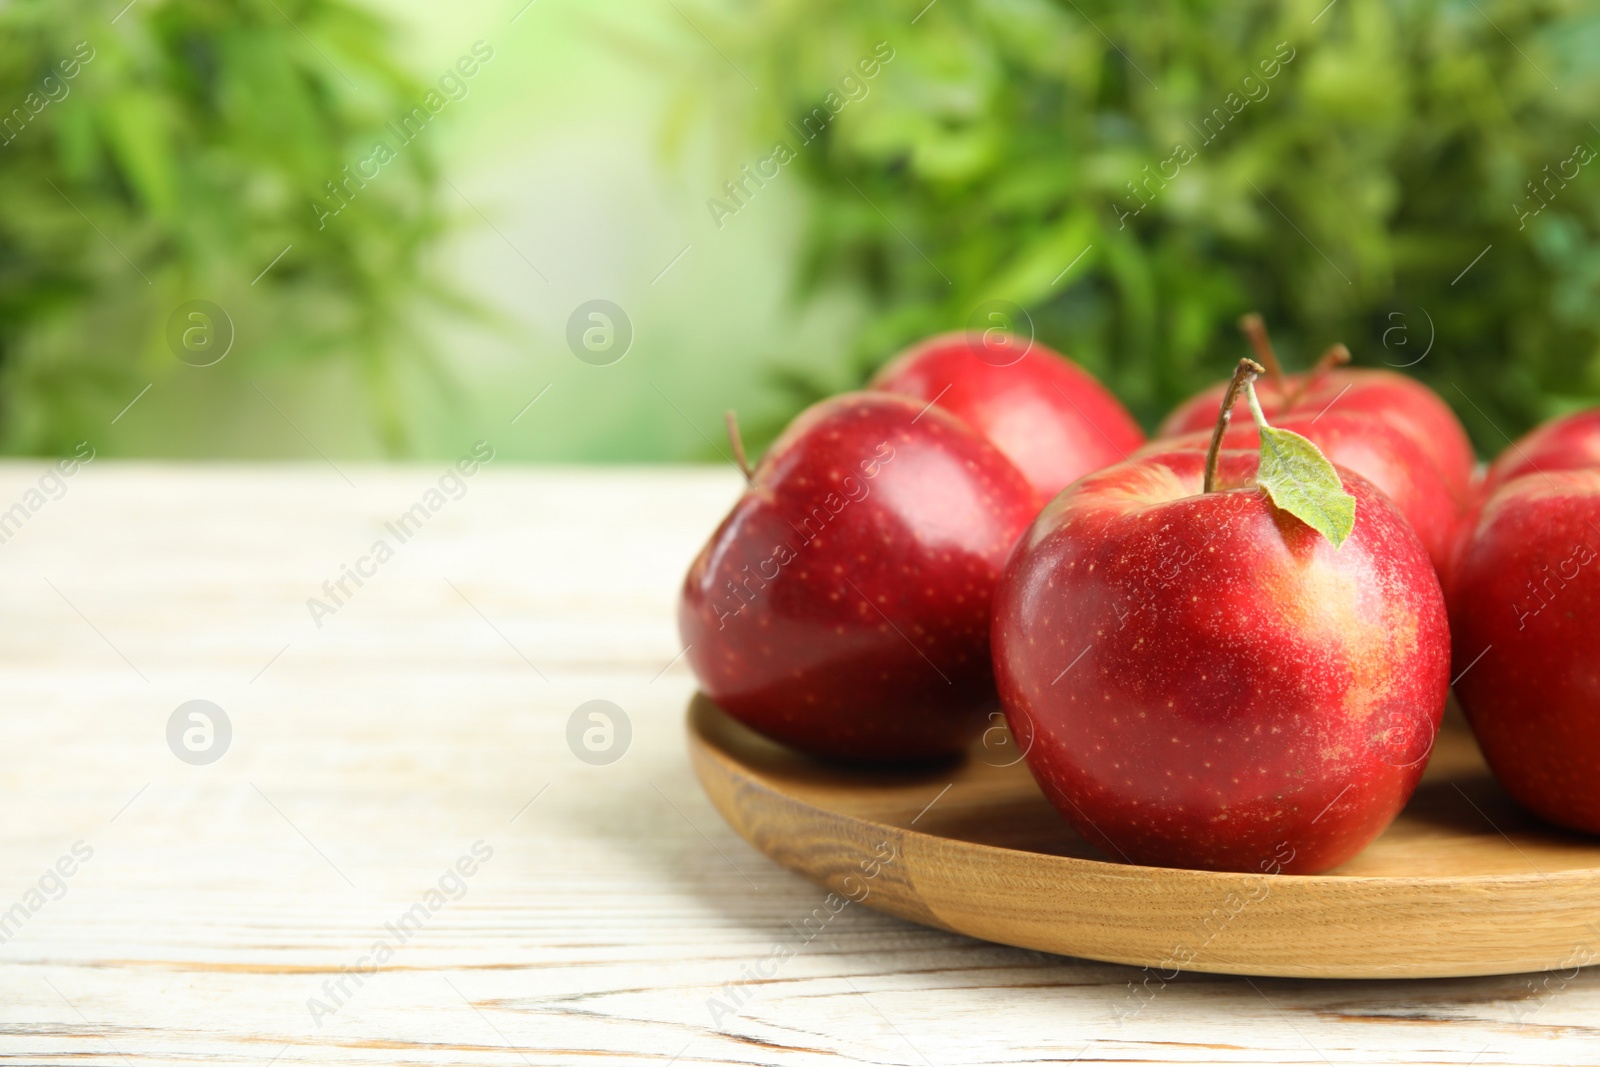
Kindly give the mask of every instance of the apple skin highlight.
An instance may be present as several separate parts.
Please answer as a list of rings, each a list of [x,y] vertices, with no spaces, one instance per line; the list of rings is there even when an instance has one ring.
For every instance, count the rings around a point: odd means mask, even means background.
[[[1016,546],[996,594],[993,637],[997,681],[1009,725],[1045,795],[1076,830],[1114,861],[1211,870],[1321,873],[1351,858],[1382,832],[1411,795],[1430,754],[1449,688],[1450,641],[1442,592],[1424,547],[1385,496],[1357,474],[1338,472],[1357,504],[1354,530],[1337,551],[1319,532],[1274,507],[1253,481],[1259,458],[1254,452],[1220,452],[1218,491],[1201,493],[1206,455],[1194,449],[1147,455],[1090,475],[1049,504]]]
[[[1009,458],[1045,501],[1085,474],[1123,460],[1145,441],[1144,433],[1120,401],[1087,371],[1043,344],[1006,334],[998,344],[986,347],[983,333],[951,333],[932,338],[907,350],[879,371],[868,387],[933,402],[965,422]],[[996,365],[1012,358],[1006,345],[1024,353],[1013,362]]]
[[[980,733],[996,703],[989,646],[991,598],[1009,549],[1041,503],[1022,475],[1001,453],[949,413],[910,398],[882,393],[855,393],[821,402],[796,419],[752,472],[752,483],[691,566],[681,590],[678,630],[703,691],[734,718],[770,738],[819,757],[862,762],[914,761],[959,753]]]

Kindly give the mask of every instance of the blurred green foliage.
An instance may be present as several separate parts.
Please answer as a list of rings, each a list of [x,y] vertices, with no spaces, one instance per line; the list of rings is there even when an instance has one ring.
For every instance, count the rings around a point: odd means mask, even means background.
[[[804,249],[803,294],[813,298],[840,287],[865,293],[871,312],[854,352],[854,381],[920,334],[963,326],[980,302],[1002,298],[1027,308],[1040,336],[1105,378],[1147,425],[1246,351],[1234,325],[1242,311],[1262,310],[1290,367],[1307,365],[1332,340],[1349,342],[1358,363],[1410,366],[1454,404],[1485,452],[1539,419],[1600,399],[1600,166],[1585,165],[1600,132],[1591,122],[1600,91],[1600,7],[1580,0],[1155,0],[941,0],[918,13],[922,0],[771,0],[716,22],[729,63],[760,88],[753,120],[759,141],[784,140],[796,150],[779,181],[803,180],[815,202]],[[895,57],[806,144],[797,135],[806,116],[855,90],[841,81],[882,41]],[[797,366],[784,372],[799,402],[853,383]],[[725,71],[730,96],[742,84]]]
[[[428,347],[412,323],[418,305],[454,299],[425,272],[421,252],[441,230],[437,172],[425,143],[409,145],[365,187],[345,185],[361,209],[320,220],[311,201],[333,202],[327,182],[345,182],[344,169],[369,155],[385,124],[421,100],[426,92],[390,58],[387,26],[360,8],[337,0],[147,0],[136,5],[78,0],[14,0],[0,9],[0,362],[3,402],[0,441],[7,451],[59,451],[99,434],[146,383],[185,371],[166,342],[167,320],[177,306],[193,298],[213,301],[228,313],[254,368],[345,360],[369,387],[373,418],[390,450],[406,449],[406,418],[396,378],[408,359],[432,367]],[[236,360],[207,373],[240,373]]]

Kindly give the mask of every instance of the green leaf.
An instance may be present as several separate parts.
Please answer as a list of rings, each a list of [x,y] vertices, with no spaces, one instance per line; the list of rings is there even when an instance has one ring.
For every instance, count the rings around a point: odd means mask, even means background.
[[[1356,499],[1345,491],[1336,469],[1312,441],[1292,431],[1274,428],[1267,424],[1259,406],[1252,384],[1248,386],[1248,399],[1257,424],[1261,443],[1257,481],[1277,507],[1289,512],[1323,534],[1337,550],[1353,529]]]
[[[124,86],[104,105],[101,116],[107,141],[124,182],[133,189],[147,214],[166,222],[176,214],[177,199],[175,175],[178,152],[170,133],[169,102],[155,92],[137,87]]]

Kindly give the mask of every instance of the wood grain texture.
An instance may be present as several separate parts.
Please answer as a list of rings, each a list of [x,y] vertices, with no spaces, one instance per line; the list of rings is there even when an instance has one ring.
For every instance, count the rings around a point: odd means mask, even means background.
[[[1110,862],[1058,817],[997,726],[960,761],[910,772],[820,765],[770,743],[735,722],[706,698],[697,695],[689,711],[690,748],[696,771],[716,807],[739,833],[775,861],[836,892],[900,917],[1006,944],[1150,968],[1163,975],[1179,971],[1317,978],[1434,978],[1571,969],[1576,946],[1600,945],[1600,841],[1555,830],[1518,811],[1493,781],[1463,721],[1453,720],[1441,734],[1416,797],[1390,828],[1358,857],[1326,876],[1277,876],[1160,869]],[[1600,962],[1599,951],[1579,958],[1582,963]]]
[[[654,1064],[1259,1063],[1600,1064],[1600,986],[1592,973],[1397,982],[1241,978],[1185,973],[1163,984],[1139,969],[1004,947],[848,905],[806,940],[825,892],[773,864],[726,826],[695,781],[681,718],[693,689],[671,615],[682,568],[740,488],[727,470],[533,470],[494,465],[480,474],[318,629],[304,603],[439,479],[443,466],[385,468],[313,465],[286,467],[120,465],[96,460],[0,547],[0,913],[18,903],[78,840],[94,854],[0,946],[0,1056],[7,1064]],[[359,959],[480,839],[494,855],[319,1027],[306,1003]],[[196,697],[222,705],[235,728],[230,750],[209,767],[180,763],[163,738],[173,708]],[[564,740],[573,709],[592,698],[616,701],[633,722],[631,749],[609,767],[581,763]],[[0,464],[0,513],[38,481],[41,464]],[[908,820],[938,791],[905,796]],[[774,969],[774,945],[799,946]]]

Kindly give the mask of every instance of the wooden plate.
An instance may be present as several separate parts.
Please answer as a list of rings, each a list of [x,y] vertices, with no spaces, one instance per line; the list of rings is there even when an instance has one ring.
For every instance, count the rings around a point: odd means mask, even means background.
[[[1600,961],[1600,841],[1556,830],[1517,809],[1490,776],[1463,721],[1448,716],[1419,791],[1395,823],[1360,856],[1328,875],[1274,877],[1141,867],[1108,861],[1057,816],[1022,763],[1002,766],[1017,750],[994,735],[958,762],[915,770],[870,771],[820,764],[763,740],[699,695],[689,708],[689,746],[695,771],[714,805],[737,832],[775,861],[839,894],[889,913],[931,926],[1019,947],[1148,967],[1169,978],[1179,970],[1271,976],[1362,978],[1467,976],[1565,969]]]

